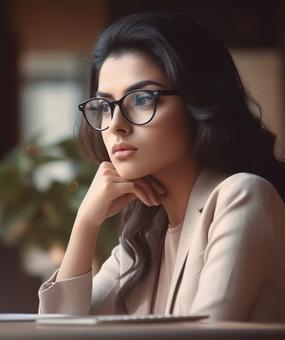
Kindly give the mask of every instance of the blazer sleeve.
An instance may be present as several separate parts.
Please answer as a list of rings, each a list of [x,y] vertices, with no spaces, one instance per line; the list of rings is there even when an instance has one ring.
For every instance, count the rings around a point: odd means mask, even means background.
[[[191,307],[191,313],[196,314],[209,315],[211,320],[248,320],[260,293],[270,278],[280,257],[278,250],[282,241],[284,242],[284,203],[272,184],[260,177],[253,175],[237,174],[230,177],[222,183],[216,193],[216,205],[213,219],[208,231],[208,241],[204,255],[204,265],[200,275],[198,289]]]
[[[110,314],[114,314],[114,303],[119,284],[118,282],[119,272],[119,246],[116,246],[112,251],[111,256],[106,260],[97,274],[92,279],[92,272],[90,271],[87,273],[80,276],[60,281],[55,281],[57,273],[57,271],[53,274],[49,280],[42,284],[39,290],[39,313],[54,313],[78,315],[85,315],[91,313]]]

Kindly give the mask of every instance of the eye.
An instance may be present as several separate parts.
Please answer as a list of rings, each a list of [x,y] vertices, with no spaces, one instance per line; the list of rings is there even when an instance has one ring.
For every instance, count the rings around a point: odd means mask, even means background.
[[[106,103],[101,103],[100,106],[100,111],[104,113],[108,113],[110,110],[109,105]]]
[[[87,107],[86,108],[87,111],[96,112],[100,111],[100,107],[97,105],[90,105]]]
[[[108,103],[104,101],[100,100],[93,100],[86,106],[86,110],[94,113],[97,114],[109,113],[110,112],[110,108]]]
[[[147,93],[141,93],[134,95],[133,100],[133,104],[137,106],[148,106],[153,104],[153,96],[151,94]]]

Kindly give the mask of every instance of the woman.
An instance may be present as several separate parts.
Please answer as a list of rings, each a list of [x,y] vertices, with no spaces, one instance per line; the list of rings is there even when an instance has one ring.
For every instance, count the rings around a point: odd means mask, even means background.
[[[273,152],[275,137],[251,111],[250,104],[254,103],[246,93],[230,54],[214,33],[193,19],[179,13],[143,13],[123,18],[106,29],[98,39],[92,61],[90,99],[79,105],[83,115],[80,136],[83,144],[93,159],[101,164],[78,211],[67,250],[59,270],[39,290],[41,313],[100,314],[124,313],[133,314],[206,314],[213,320],[285,321],[285,253],[284,164],[275,159]],[[110,257],[92,278],[92,261],[98,233],[105,218],[120,212],[122,216],[122,228],[119,245],[114,248]]]

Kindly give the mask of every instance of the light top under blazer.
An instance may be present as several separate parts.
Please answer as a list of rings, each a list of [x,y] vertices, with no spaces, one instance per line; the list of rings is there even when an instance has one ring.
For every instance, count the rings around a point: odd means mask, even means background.
[[[238,173],[231,176],[213,173],[204,167],[199,173],[189,197],[182,228],[174,270],[169,293],[167,300],[165,313],[209,315],[211,320],[261,321],[285,321],[285,205],[275,188],[266,180],[250,173]],[[121,244],[114,248],[110,257],[93,278],[91,271],[83,275],[55,283],[56,273],[40,287],[39,294],[40,302],[39,313],[98,314],[115,314],[114,303],[119,288],[128,277],[118,280],[119,275],[125,272],[132,263]],[[152,267],[148,276],[137,285],[126,299],[128,314],[147,314],[151,312],[154,292],[157,282],[159,266],[158,256],[154,256]],[[154,254],[157,243],[156,235],[150,235],[150,241]]]

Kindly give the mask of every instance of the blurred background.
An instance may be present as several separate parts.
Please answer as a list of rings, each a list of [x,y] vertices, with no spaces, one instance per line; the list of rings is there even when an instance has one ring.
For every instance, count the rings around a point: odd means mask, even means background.
[[[130,0],[1,0],[0,5],[0,63],[1,67],[0,88],[1,107],[0,160],[0,312],[36,312],[38,303],[37,292],[39,286],[59,264],[63,255],[76,211],[96,170],[95,166],[84,159],[74,137],[79,117],[76,105],[88,96],[89,55],[101,30],[114,20],[128,14],[140,11],[163,10],[175,10],[199,16],[215,30],[229,48],[232,54],[247,88],[261,105],[263,121],[279,136],[275,152],[285,158],[285,105],[283,92],[285,79],[285,1],[279,0],[207,0],[170,1],[166,0],[148,1]],[[116,219],[107,222],[98,245],[98,264],[105,259],[116,240]]]

